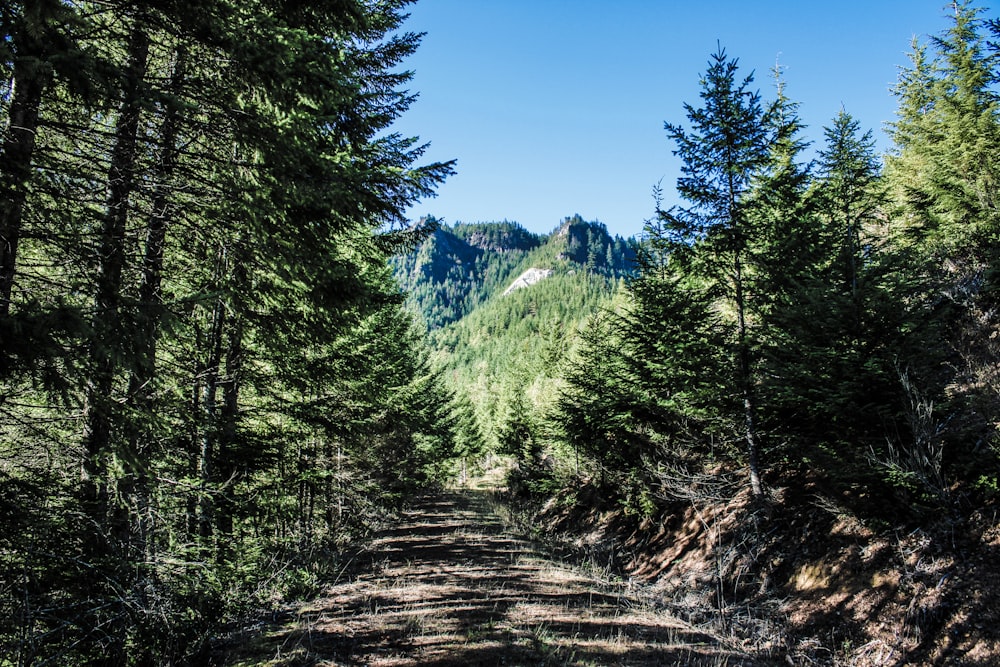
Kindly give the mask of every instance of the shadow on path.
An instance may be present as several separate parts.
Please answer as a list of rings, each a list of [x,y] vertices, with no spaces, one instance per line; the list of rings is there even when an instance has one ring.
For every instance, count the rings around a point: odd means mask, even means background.
[[[529,543],[511,536],[492,512],[484,492],[466,491],[429,496],[405,513],[398,524],[380,533],[366,552],[355,561],[349,580],[331,586],[322,597],[300,609],[297,621],[271,636],[269,665],[434,666],[517,665],[706,665],[734,667],[767,664],[725,648],[711,637],[690,629],[678,620],[644,608],[624,585],[604,582],[539,555]]]

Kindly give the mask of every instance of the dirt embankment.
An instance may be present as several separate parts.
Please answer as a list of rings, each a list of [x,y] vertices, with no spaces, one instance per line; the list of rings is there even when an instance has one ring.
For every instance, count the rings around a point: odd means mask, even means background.
[[[399,523],[382,532],[352,563],[339,582],[333,582],[319,599],[290,610],[286,621],[271,627],[252,642],[228,648],[223,665],[370,665],[374,666],[573,665],[706,665],[735,667],[775,663],[765,655],[755,654],[648,604],[648,600],[629,581],[613,580],[544,556],[526,541],[511,534],[493,512],[487,497],[483,492],[467,491],[428,497],[405,513]]]
[[[695,626],[791,665],[823,665],[861,667],[919,665],[984,667],[1000,664],[1000,523],[995,513],[941,518],[921,528],[872,530],[812,488],[776,489],[767,504],[753,505],[745,492],[729,497],[676,500],[653,519],[639,520],[624,514],[620,507],[603,505],[593,489],[579,492],[580,503],[551,502],[534,520],[595,560],[616,563],[620,570],[646,586],[648,594],[663,609]]]

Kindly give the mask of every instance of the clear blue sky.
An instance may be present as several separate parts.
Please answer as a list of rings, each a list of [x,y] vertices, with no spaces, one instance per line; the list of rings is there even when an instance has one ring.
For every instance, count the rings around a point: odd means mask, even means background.
[[[564,216],[575,214],[605,223],[613,234],[636,235],[653,210],[652,188],[661,178],[667,204],[677,202],[673,187],[680,170],[662,126],[665,121],[687,123],[681,104],[698,102],[698,79],[718,42],[739,61],[744,74],[752,71],[765,99],[774,97],[772,70],[777,60],[784,69],[788,96],[799,103],[807,138],[821,145],[824,129],[842,106],[866,127],[874,130],[881,149],[887,148],[882,125],[894,117],[895,100],[888,90],[907,61],[912,38],[939,33],[948,26],[944,0],[842,0],[834,2],[723,0],[417,0],[405,29],[427,33],[419,50],[405,65],[416,73],[410,89],[420,96],[394,129],[432,143],[425,160],[457,159],[457,173],[438,190],[438,195],[413,207],[411,216],[434,215],[449,223],[501,220],[517,221],[533,232],[550,232]]]

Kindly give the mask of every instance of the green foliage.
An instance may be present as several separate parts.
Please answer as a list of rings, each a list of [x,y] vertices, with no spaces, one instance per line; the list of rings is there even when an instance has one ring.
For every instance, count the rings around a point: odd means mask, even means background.
[[[579,215],[566,218],[550,235],[537,236],[510,222],[465,224],[442,228],[408,255],[394,261],[396,276],[409,289],[409,304],[421,313],[430,330],[429,339],[435,361],[459,402],[458,449],[465,456],[493,451],[513,458],[517,465],[511,482],[535,493],[545,493],[553,484],[554,441],[546,416],[557,396],[560,368],[575,348],[581,328],[589,318],[611,300],[634,265],[635,250],[631,242],[609,236],[603,224],[584,221]],[[538,282],[524,288],[510,289],[518,277],[531,269],[550,272]]]
[[[722,50],[713,55],[702,81],[702,107],[685,106],[691,129],[666,124],[684,166],[676,188],[690,206],[658,212],[649,225],[623,304],[593,321],[563,373],[560,394],[548,428],[564,458],[583,457],[582,469],[599,474],[628,510],[645,512],[643,498],[680,493],[686,475],[729,474],[737,465],[749,469],[754,493],[758,480],[807,469],[868,517],[915,516],[989,496],[999,461],[986,443],[996,442],[997,382],[996,314],[993,288],[996,228],[994,159],[997,131],[995,46],[982,40],[981,10],[958,2],[952,29],[915,53],[913,66],[900,80],[900,119],[893,127],[897,144],[884,175],[871,135],[843,110],[825,131],[826,143],[812,163],[803,163],[802,125],[779,77],[776,100],[766,106]]]
[[[513,223],[498,223],[494,225],[457,225],[453,228],[442,227],[422,243],[414,252],[394,258],[395,274],[402,288],[407,292],[409,301],[432,330],[456,321],[480,305],[506,281],[510,280],[510,274],[528,252],[539,245],[541,241]]]
[[[1000,220],[995,203],[1000,182],[994,157],[1000,147],[1000,103],[995,86],[997,75],[995,53],[991,55],[983,33],[982,10],[967,0],[955,4],[950,29],[931,40],[932,53],[926,45],[914,42],[910,68],[902,70],[895,92],[899,102],[898,119],[891,125],[896,148],[887,158],[887,172],[906,232],[938,259],[974,265],[990,255],[983,252],[995,244]]]
[[[583,343],[564,373],[565,383],[554,418],[562,438],[573,448],[606,472],[639,470],[651,461],[667,456],[683,460],[707,449],[713,427],[704,418],[717,393],[722,378],[713,375],[710,360],[718,359],[721,329],[708,310],[710,301],[700,285],[679,272],[676,257],[662,254],[658,248],[664,240],[652,223],[648,228],[650,235],[639,254],[639,275],[628,283],[628,300],[614,312],[602,313],[590,321],[582,337]]]
[[[212,633],[286,597],[310,592],[343,546],[416,490],[439,482],[453,456],[477,447],[465,410],[434,370],[386,266],[390,255],[416,246],[434,225],[407,226],[405,210],[451,173],[452,163],[418,164],[424,148],[415,139],[391,133],[391,125],[413,100],[400,64],[418,46],[419,36],[400,32],[406,2],[323,2],[300,6],[220,1],[205,3],[15,3],[2,10],[0,154],[0,408],[0,613],[0,662],[68,664],[201,664]]]
[[[402,65],[420,36],[400,32],[406,1],[285,3],[14,2],[0,10],[0,625],[0,661],[22,664],[200,664],[219,624],[239,622],[282,598],[313,594],[347,543],[413,494],[448,479],[458,460],[499,453],[515,460],[513,481],[532,494],[552,494],[568,476],[598,475],[627,511],[649,517],[686,475],[748,473],[757,496],[766,477],[807,467],[870,515],[927,512],[995,496],[1000,398],[997,304],[1000,123],[996,91],[999,26],[969,2],[955,3],[950,30],[915,49],[897,87],[900,109],[884,174],[871,139],[845,111],[836,116],[813,163],[803,163],[802,125],[779,77],[776,101],[767,105],[721,48],[708,62],[699,106],[685,105],[688,126],[665,125],[683,165],[678,190],[688,206],[656,212],[640,245],[610,236],[603,224],[569,216],[550,235],[533,235],[515,223],[407,224],[405,211],[451,173],[452,163],[419,164],[425,147],[390,130],[413,99]]]
[[[733,312],[728,345],[732,350],[731,373],[732,393],[741,396],[742,408],[731,416],[734,425],[741,422],[752,491],[757,498],[762,495],[756,388],[758,380],[755,362],[759,345],[752,317],[762,306],[752,285],[757,267],[754,251],[767,230],[754,215],[758,201],[768,199],[752,192],[753,185],[766,192],[775,190],[767,181],[770,168],[781,172],[785,167],[776,151],[792,152],[794,147],[783,147],[782,140],[792,140],[781,119],[782,101],[765,111],[759,92],[751,88],[753,77],[738,78],[738,60],[728,58],[721,47],[711,58],[702,80],[702,107],[684,106],[691,128],[665,123],[668,136],[676,145],[675,154],[682,159],[682,177],[677,181],[678,192],[691,206],[660,214],[668,223],[671,239],[689,245],[690,271],[706,280],[723,300],[723,307]]]
[[[572,270],[579,265],[591,272],[611,277],[621,277],[629,272],[632,253],[628,243],[620,238],[611,238],[603,224],[586,222],[578,215],[566,219],[551,236],[537,236],[513,222],[458,224],[452,227],[442,226],[413,252],[393,259],[396,279],[407,293],[409,302],[432,331],[457,321],[488,301],[495,294],[502,291],[522,272],[531,267]]]

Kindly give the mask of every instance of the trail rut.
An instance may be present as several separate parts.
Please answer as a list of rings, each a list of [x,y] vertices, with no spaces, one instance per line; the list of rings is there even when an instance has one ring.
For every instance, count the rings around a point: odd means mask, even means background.
[[[610,582],[545,557],[528,542],[511,535],[492,511],[483,492],[464,491],[427,497],[403,514],[401,521],[382,532],[352,564],[352,574],[331,585],[322,596],[297,610],[295,620],[269,634],[259,660],[232,664],[399,667],[421,665],[445,666],[506,665],[707,665],[735,667],[763,664],[676,620],[649,608],[622,582]]]

